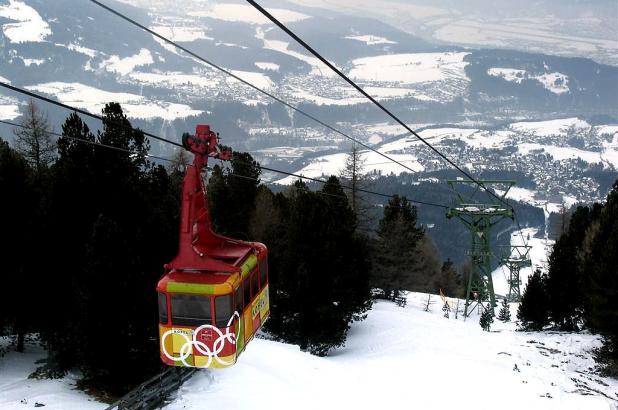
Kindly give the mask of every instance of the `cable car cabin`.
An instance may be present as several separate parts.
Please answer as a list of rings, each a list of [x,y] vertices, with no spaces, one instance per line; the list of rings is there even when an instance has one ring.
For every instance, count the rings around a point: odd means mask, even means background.
[[[212,231],[201,173],[209,158],[231,159],[231,151],[220,151],[218,147],[218,136],[205,125],[198,125],[195,136],[183,137],[183,146],[194,154],[193,166],[188,167],[183,183],[179,252],[175,259],[165,266],[165,273],[157,284],[159,314],[160,357],[167,365],[206,368],[231,367],[269,315],[267,248],[261,243],[239,241],[221,236]]]

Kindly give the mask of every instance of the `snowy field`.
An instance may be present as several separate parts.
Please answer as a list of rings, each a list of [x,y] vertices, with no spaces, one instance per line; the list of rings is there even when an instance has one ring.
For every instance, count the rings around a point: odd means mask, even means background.
[[[12,43],[37,42],[43,42],[48,36],[52,34],[50,27],[42,18],[35,9],[22,2],[14,0],[9,0],[8,5],[0,5],[0,16],[12,22],[5,23],[1,25],[5,37]]]
[[[231,22],[239,22],[258,25],[265,25],[272,24],[270,21],[250,5],[240,4],[214,4],[209,7],[206,7],[206,11],[193,11],[188,14],[197,17],[206,17]],[[301,21],[310,18],[308,15],[301,13],[285,9],[268,8],[267,10],[276,18],[283,23],[289,23]]]
[[[20,116],[19,107],[19,101],[13,97],[9,97],[0,95],[0,120],[13,120]],[[9,82],[4,79],[0,76],[0,81]]]
[[[144,119],[159,118],[170,121],[179,118],[200,115],[202,111],[192,109],[189,105],[148,100],[143,96],[129,93],[113,92],[105,91],[79,83],[52,82],[25,87],[33,91],[55,96],[60,102],[96,113],[100,113],[107,101],[114,101],[122,104],[123,109],[129,118],[140,118]]]

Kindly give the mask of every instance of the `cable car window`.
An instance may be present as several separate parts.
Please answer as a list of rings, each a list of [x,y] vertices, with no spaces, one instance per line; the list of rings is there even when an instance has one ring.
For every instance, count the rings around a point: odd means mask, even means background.
[[[241,283],[237,289],[235,294],[236,304],[236,311],[240,314],[242,314],[243,308],[243,299],[242,301],[243,295],[243,284]]]
[[[199,295],[186,295],[179,294],[171,296],[171,312],[173,324],[184,326],[200,326],[206,324],[212,324],[212,318],[210,301],[210,297]]]
[[[244,282],[243,281],[244,297],[243,309],[249,304],[251,300],[250,287],[249,278],[246,278]]]
[[[251,277],[251,298],[253,299],[254,296],[257,295],[258,291],[259,291],[258,272],[254,271]]]
[[[224,295],[222,296],[217,296],[215,299],[215,306],[216,326],[219,328],[223,328],[227,327],[229,321],[232,314],[232,295]]]
[[[260,278],[260,284],[262,288],[266,285],[267,281],[267,274],[268,266],[267,259],[266,257],[260,262],[259,266]]]
[[[158,297],[159,317],[159,322],[163,324],[167,323],[168,321],[167,302],[166,295],[162,293],[158,293]]]

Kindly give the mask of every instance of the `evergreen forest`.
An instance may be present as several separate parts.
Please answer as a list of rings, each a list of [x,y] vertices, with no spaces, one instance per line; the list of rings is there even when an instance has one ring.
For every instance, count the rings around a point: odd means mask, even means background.
[[[60,377],[75,368],[82,374],[81,386],[101,392],[104,396],[118,397],[163,368],[159,358],[156,283],[177,251],[179,207],[183,173],[190,156],[181,150],[164,165],[152,161],[148,154],[150,140],[131,125],[119,104],[108,103],[103,110],[102,128],[95,133],[75,112],[67,117],[59,135],[52,134],[46,114],[31,102],[15,135],[13,145],[1,140],[0,146],[0,218],[6,240],[2,248],[3,272],[6,294],[0,300],[0,335],[9,335],[14,343],[8,347],[23,352],[26,338],[37,338],[48,352],[48,359],[35,371],[34,377]],[[407,290],[438,293],[441,288],[450,296],[463,296],[461,275],[450,260],[439,261],[434,243],[418,222],[416,208],[404,197],[392,196],[376,223],[366,222],[374,212],[357,191],[345,192],[341,181],[362,187],[357,170],[330,177],[322,187],[312,190],[300,180],[277,194],[260,181],[261,167],[248,153],[235,152],[228,167],[214,166],[207,174],[207,190],[214,231],[234,238],[260,241],[268,245],[271,316],[266,323],[266,337],[299,345],[302,350],[321,356],[344,344],[352,321],[364,319],[375,298],[397,300]],[[367,226],[371,224],[379,226],[375,232]]]

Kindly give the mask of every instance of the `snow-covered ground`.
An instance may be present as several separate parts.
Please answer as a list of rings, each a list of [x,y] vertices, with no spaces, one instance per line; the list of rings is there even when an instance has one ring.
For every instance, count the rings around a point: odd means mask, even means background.
[[[296,173],[306,177],[317,178],[323,176],[340,175],[344,167],[347,153],[338,153],[320,157],[312,161]],[[373,151],[362,151],[362,157],[365,162],[364,167],[366,172],[378,171],[386,175],[392,173],[399,175],[403,172],[409,172],[409,170]],[[415,172],[422,171],[423,167],[416,159],[413,155],[405,154],[390,154],[389,152],[388,157],[396,160]],[[289,176],[274,182],[278,184],[286,185],[293,184],[298,178]]]
[[[347,36],[344,38],[360,41],[367,45],[386,44],[396,44],[397,42],[389,40],[383,37],[372,35],[355,35],[353,36]]]
[[[152,64],[154,61],[151,53],[148,49],[142,48],[139,53],[129,57],[121,58],[115,55],[106,60],[103,61],[99,67],[104,69],[107,71],[122,75],[126,75],[134,71],[136,67],[148,65]]]
[[[510,245],[515,246],[520,246],[527,245],[531,247],[528,254],[532,263],[531,267],[520,268],[520,278],[521,282],[520,289],[522,293],[528,283],[528,279],[536,268],[540,268],[543,272],[547,273],[547,259],[555,242],[544,237],[539,239],[535,237],[538,231],[536,228],[526,228],[511,233]],[[508,294],[508,286],[507,279],[509,275],[508,269],[504,267],[497,267],[492,273],[492,277],[494,285],[494,290],[496,294],[504,296]],[[515,250],[511,255],[515,257],[521,256]]]
[[[2,24],[2,30],[7,39],[12,43],[35,42],[43,42],[48,36],[52,34],[50,27],[42,18],[35,9],[27,5],[23,2],[14,0],[9,0],[9,5],[0,5],[0,17],[13,21],[11,22]]]
[[[13,97],[9,97],[0,95],[0,120],[12,120],[20,116],[19,105],[19,101]],[[4,81],[1,76],[0,81]]]
[[[409,84],[440,81],[453,76],[461,78],[467,78],[463,69],[468,64],[462,60],[469,53],[462,53],[447,52],[445,53],[426,53],[404,54],[385,55],[359,58],[352,61],[353,68],[349,72],[350,77],[357,80],[372,81],[385,81]]]
[[[255,338],[233,368],[214,371],[201,371],[182,386],[175,400],[165,410],[199,409],[385,409],[389,408],[440,409],[499,409],[613,410],[618,402],[618,381],[598,376],[591,371],[595,364],[590,350],[601,345],[599,337],[589,334],[516,332],[514,323],[504,324],[496,321],[490,333],[481,331],[476,312],[464,321],[460,313],[455,320],[456,300],[448,299],[453,308],[448,318],[443,317],[443,303],[438,296],[431,295],[429,312],[424,311],[428,295],[413,293],[408,295],[408,304],[404,309],[389,302],[376,302],[365,321],[352,325],[345,346],[322,358],[301,352],[297,346]],[[11,353],[0,361],[0,408],[10,410],[30,409],[37,402],[45,404],[47,409],[104,409],[102,404],[93,402],[74,387],[74,378],[59,380],[33,380],[25,378],[35,368],[34,361],[44,355],[39,348],[25,355]],[[511,309],[514,319],[517,306],[512,304]]]
[[[530,132],[537,136],[547,136],[563,134],[570,128],[581,129],[589,128],[590,126],[586,121],[573,117],[570,118],[565,118],[543,121],[535,121],[517,122],[510,124],[509,128],[521,132]]]
[[[188,14],[196,17],[207,17],[220,20],[232,22],[239,22],[258,25],[267,24],[272,24],[270,21],[250,5],[240,4],[215,4],[202,11],[193,11]],[[310,16],[302,13],[284,9],[268,8],[267,10],[276,18],[283,23],[289,23],[301,21],[310,18]]]
[[[99,402],[76,388],[77,374],[70,374],[62,379],[45,379],[41,380],[28,378],[36,369],[39,365],[34,362],[46,358],[46,353],[38,344],[31,342],[26,344],[24,353],[18,353],[11,351],[0,359],[0,409],[7,410],[23,410],[37,407],[37,403],[44,405],[44,410],[90,410],[103,409],[108,405]],[[5,347],[8,341],[6,338],[0,338],[0,348]]]
[[[588,370],[595,365],[589,350],[600,345],[598,338],[594,335],[554,333],[550,334],[514,332],[515,324],[494,324],[494,332],[482,332],[475,313],[466,321],[451,312],[450,318],[444,318],[440,298],[433,295],[429,313],[424,311],[427,295],[410,294],[405,309],[388,302],[377,302],[366,320],[352,327],[345,347],[322,359],[302,352],[295,346],[260,339],[254,340],[235,367],[225,371],[201,372],[183,386],[177,399],[166,410],[219,408],[234,409],[316,409],[320,408],[361,409],[411,408],[418,409],[563,409],[609,410],[616,402],[590,390],[594,389],[612,397],[618,386],[615,380],[601,379]]]
[[[506,68],[499,68],[495,67],[488,70],[489,75],[502,78],[507,81],[511,82],[520,83],[524,80],[530,80],[537,81],[545,88],[555,94],[561,94],[569,92],[570,90],[568,86],[568,77],[562,73],[556,72],[537,74],[538,75],[531,74],[525,70]]]
[[[162,118],[169,121],[179,118],[200,115],[202,111],[192,109],[189,105],[148,100],[143,96],[129,93],[113,92],[105,91],[79,83],[52,82],[26,87],[27,89],[54,96],[61,102],[98,114],[108,101],[114,101],[121,104],[128,117],[145,119],[156,118]]]

